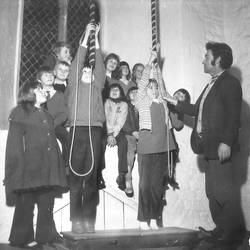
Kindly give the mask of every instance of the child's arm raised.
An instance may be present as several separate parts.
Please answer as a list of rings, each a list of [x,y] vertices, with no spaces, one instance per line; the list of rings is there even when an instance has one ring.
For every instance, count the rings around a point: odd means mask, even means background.
[[[146,92],[147,86],[149,82],[150,74],[152,67],[152,65],[154,61],[157,57],[157,53],[150,48],[150,55],[149,60],[143,72],[142,77],[138,84],[138,90],[136,100],[135,102],[137,106],[137,103],[142,99],[143,99],[146,94]]]
[[[100,48],[99,40],[98,37],[101,26],[101,25],[99,22],[97,25],[96,23],[95,34],[95,48],[98,49]]]
[[[88,39],[89,39],[91,32],[92,31],[96,30],[95,29],[95,25],[93,23],[89,23],[86,27],[86,29],[83,41],[82,40],[81,46],[85,46],[83,47],[87,48]]]
[[[95,80],[96,85],[100,87],[102,89],[104,88],[106,77],[106,70],[104,65],[99,42],[98,37],[101,26],[101,25],[99,22],[97,25],[96,23],[95,38],[95,44],[96,48],[95,59],[95,65],[94,74],[96,81]]]
[[[164,86],[162,74],[159,66],[158,63],[153,63],[153,78],[157,80],[159,88],[160,93],[162,97],[166,95],[166,93],[165,86]],[[158,53],[160,48],[160,46],[159,42],[156,46],[156,53]]]
[[[73,61],[71,65],[71,71],[68,86],[69,90],[70,89],[76,85],[81,78],[82,76],[82,70],[86,56],[87,52],[87,45],[88,39],[90,35],[91,31],[95,29],[95,26],[91,23],[87,25],[84,35],[84,38],[80,45]],[[79,77],[78,78],[78,79],[75,78]]]
[[[150,48],[150,55],[148,63],[148,65],[151,65],[151,67],[153,63],[157,57],[157,52],[152,50],[152,48]],[[159,43],[157,46],[157,51],[159,48]]]

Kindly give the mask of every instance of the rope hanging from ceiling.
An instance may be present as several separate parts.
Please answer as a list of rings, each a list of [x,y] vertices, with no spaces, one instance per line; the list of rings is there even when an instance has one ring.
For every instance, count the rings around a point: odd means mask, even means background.
[[[91,67],[93,67],[95,62],[95,31],[92,31],[90,37],[90,48],[89,63]],[[90,0],[90,23],[95,23],[95,5],[94,0]]]
[[[157,39],[157,34],[156,17],[156,0],[151,0],[151,20],[152,36],[152,48],[155,52],[156,51]]]
[[[157,35],[157,14],[156,9],[157,5],[156,1],[158,0],[151,0],[151,20],[152,38],[152,50],[154,51],[158,50],[156,49],[158,41],[157,40],[158,36]],[[168,174],[170,178],[173,176],[173,158],[172,151],[171,153],[168,149],[167,155],[167,160]],[[169,130],[167,138],[168,144],[168,148],[169,148]],[[155,63],[159,63],[157,61],[157,59]]]

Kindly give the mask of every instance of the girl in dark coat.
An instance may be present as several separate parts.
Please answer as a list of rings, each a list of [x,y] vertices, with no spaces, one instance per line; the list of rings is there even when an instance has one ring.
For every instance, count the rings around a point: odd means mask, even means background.
[[[53,124],[53,119],[45,109],[41,105],[46,102],[46,96],[41,84],[37,82],[23,84],[19,90],[18,99],[18,104],[11,112],[9,119],[10,124],[6,148],[5,173],[5,183],[7,200],[15,201],[15,211],[9,240],[11,245],[23,248],[41,249],[43,244],[48,244],[58,243],[62,241],[61,237],[56,230],[53,218],[54,194],[55,188],[63,188],[67,187],[67,182],[64,164],[56,139]],[[36,227],[36,235],[34,238],[33,219],[34,206],[37,202],[38,211]]]

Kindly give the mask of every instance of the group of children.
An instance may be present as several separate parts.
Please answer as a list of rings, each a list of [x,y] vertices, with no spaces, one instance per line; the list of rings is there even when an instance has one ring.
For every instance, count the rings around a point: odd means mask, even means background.
[[[18,105],[10,114],[10,127],[6,150],[6,175],[5,182],[7,193],[13,193],[18,196],[10,239],[11,246],[28,246],[35,239],[38,244],[35,249],[39,249],[39,244],[50,244],[57,243],[62,240],[56,232],[52,214],[54,201],[53,196],[54,189],[59,187],[65,188],[68,182],[70,193],[70,219],[72,223],[72,232],[78,234],[95,232],[96,208],[99,202],[98,193],[100,186],[105,187],[105,183],[100,172],[105,168],[104,154],[106,145],[118,147],[118,176],[116,180],[119,188],[124,191],[128,197],[133,197],[132,173],[136,153],[138,153],[139,183],[139,201],[138,218],[141,230],[157,229],[159,225],[158,221],[161,217],[162,209],[161,203],[164,195],[164,177],[169,160],[170,152],[179,150],[173,135],[173,128],[180,129],[183,125],[183,117],[170,109],[164,99],[165,89],[159,67],[155,62],[158,53],[151,50],[149,62],[146,66],[139,63],[134,66],[131,74],[128,63],[124,61],[120,62],[119,57],[113,53],[108,55],[103,62],[98,39],[100,24],[89,23],[86,28],[85,34],[74,59],[71,64],[70,46],[66,43],[57,43],[53,48],[53,53],[48,57],[37,71],[37,83],[25,83],[20,89]],[[49,204],[38,206],[38,214],[44,214],[43,221],[38,218],[36,237],[35,238],[32,223],[34,203],[40,199],[41,194],[46,194],[43,199],[50,196]],[[95,35],[95,65],[90,65],[87,58],[89,37],[93,31]],[[175,97],[180,100],[190,102],[190,96],[186,90],[182,89],[175,93]],[[36,136],[27,133],[31,125],[22,119],[27,118],[36,122],[33,129],[39,132]],[[24,172],[18,177],[13,169],[13,164],[23,164]],[[29,146],[34,144],[44,149],[34,155],[30,155]],[[28,208],[22,201],[24,194],[30,204],[29,213],[25,212]],[[28,221],[29,225],[22,233],[18,228]],[[56,138],[62,143],[62,157],[58,149]],[[57,169],[60,177],[51,176],[52,169]],[[66,169],[65,173],[61,172],[62,158]],[[12,183],[19,178],[21,184],[17,187]],[[44,175],[44,182],[39,180],[39,173]],[[153,70],[154,79],[149,78],[151,70]],[[38,164],[30,164],[37,159]],[[20,216],[22,210],[26,216]],[[47,166],[46,172],[42,169]],[[43,231],[46,225],[48,230]],[[50,155],[54,157],[53,163]],[[16,144],[16,138],[20,138]],[[27,178],[27,184],[23,183]],[[15,144],[16,148],[11,148]]]

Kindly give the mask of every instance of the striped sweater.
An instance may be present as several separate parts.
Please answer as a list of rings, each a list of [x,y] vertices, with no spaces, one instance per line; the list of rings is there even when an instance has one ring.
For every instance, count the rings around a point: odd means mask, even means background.
[[[152,131],[152,124],[150,111],[150,107],[152,103],[152,100],[148,97],[147,92],[147,86],[149,82],[150,74],[152,68],[150,65],[146,65],[144,70],[143,73],[141,81],[138,84],[138,90],[135,102],[136,107],[139,111],[139,124],[140,130],[145,129]],[[169,116],[169,112],[167,106],[167,104],[162,98],[163,95],[164,97],[165,91],[163,84],[162,76],[160,71],[159,68],[154,66],[153,69],[153,77],[157,80],[159,88],[159,92],[158,101],[163,103],[164,109],[165,109],[166,119],[165,121],[167,126],[170,128],[172,127],[170,121]]]

